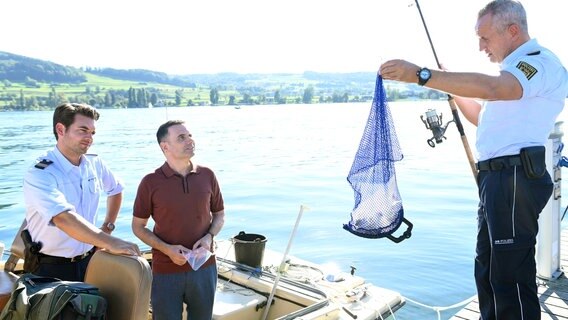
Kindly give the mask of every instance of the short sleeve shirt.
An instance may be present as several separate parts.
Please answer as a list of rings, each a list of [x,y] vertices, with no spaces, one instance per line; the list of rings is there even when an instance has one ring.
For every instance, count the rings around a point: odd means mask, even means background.
[[[48,255],[63,257],[73,257],[84,253],[92,248],[91,244],[83,243],[70,237],[52,223],[52,218],[62,212],[67,211],[73,211],[92,223],[96,223],[100,197],[104,192],[108,197],[122,192],[124,186],[97,155],[83,155],[78,167],[74,165],[66,159],[58,149],[55,148],[44,156],[40,157],[37,161],[47,161],[45,165],[33,165],[25,175],[23,189],[26,208],[26,218],[29,230],[33,241],[43,242],[41,252]]]
[[[212,213],[218,212],[224,209],[222,194],[214,172],[207,167],[194,164],[194,170],[184,177],[173,170],[166,162],[153,173],[146,175],[140,183],[134,203],[133,216],[144,219],[152,218],[154,222],[153,233],[163,241],[169,244],[179,244],[191,249],[196,242],[207,233],[212,221]],[[188,262],[182,266],[174,264],[168,256],[158,250],[153,249],[152,269],[154,273],[168,273],[185,272],[191,270]],[[204,266],[214,264],[213,256]]]
[[[521,100],[503,101],[489,101],[484,104],[480,113],[478,121],[476,148],[479,160],[485,160],[496,157],[519,154],[521,148],[540,145],[545,145],[549,135],[554,126],[557,117],[563,109],[568,91],[568,73],[558,58],[549,50],[539,45],[536,40],[532,39],[522,45],[505,58],[501,65],[501,70],[512,74],[519,82],[523,90]]]

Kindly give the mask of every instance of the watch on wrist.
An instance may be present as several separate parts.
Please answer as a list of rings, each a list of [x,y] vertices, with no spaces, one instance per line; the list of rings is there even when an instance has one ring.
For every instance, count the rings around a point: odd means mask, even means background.
[[[113,231],[115,228],[115,224],[111,222],[106,222],[108,223],[104,223],[103,226],[104,227],[108,229],[109,231]]]
[[[424,86],[428,81],[431,77],[431,71],[427,68],[424,67],[417,71],[416,76],[417,74],[418,79],[418,83],[420,86]]]

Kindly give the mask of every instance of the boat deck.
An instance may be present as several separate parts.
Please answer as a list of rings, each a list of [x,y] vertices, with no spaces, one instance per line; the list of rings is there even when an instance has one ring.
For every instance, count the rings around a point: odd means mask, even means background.
[[[568,279],[565,273],[563,273],[558,279],[550,281],[543,281],[539,285],[538,291],[541,308],[541,320],[568,320]],[[478,306],[477,298],[469,304],[449,320],[478,320],[480,316]],[[568,272],[568,228],[561,229],[561,246],[560,244],[561,270],[564,272]]]

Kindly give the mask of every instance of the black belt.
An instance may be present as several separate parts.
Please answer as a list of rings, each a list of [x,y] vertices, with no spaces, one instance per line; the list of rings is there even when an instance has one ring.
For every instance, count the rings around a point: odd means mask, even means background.
[[[39,253],[39,262],[41,263],[52,264],[60,264],[71,263],[80,261],[84,259],[95,252],[96,250],[94,246],[92,249],[80,255],[70,258],[60,257],[47,255],[45,254]]]
[[[512,156],[506,156],[494,158],[478,162],[476,166],[479,171],[497,171],[509,168],[516,166],[522,166],[522,162],[519,155]]]

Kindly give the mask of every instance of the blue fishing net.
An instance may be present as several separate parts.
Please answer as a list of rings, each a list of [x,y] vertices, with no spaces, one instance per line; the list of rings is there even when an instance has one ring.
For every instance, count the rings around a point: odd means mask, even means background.
[[[400,161],[403,157],[388,105],[382,78],[379,74],[377,78],[374,97],[371,110],[368,119],[358,150],[347,178],[354,191],[355,203],[350,222],[344,225],[344,229],[358,236],[368,238],[377,238],[388,237],[399,228],[404,219],[402,201],[398,189],[395,173],[394,161]]]

